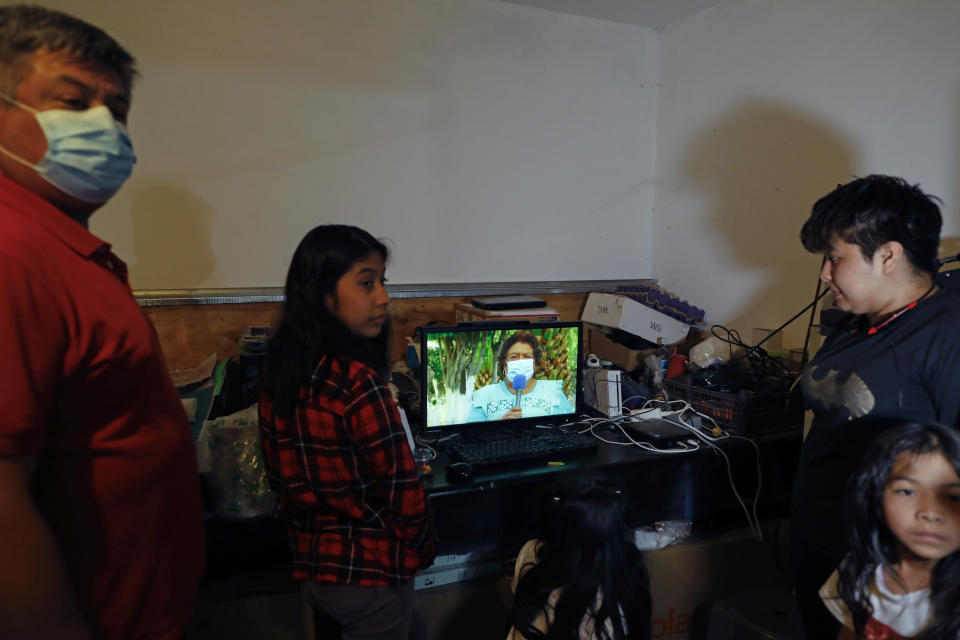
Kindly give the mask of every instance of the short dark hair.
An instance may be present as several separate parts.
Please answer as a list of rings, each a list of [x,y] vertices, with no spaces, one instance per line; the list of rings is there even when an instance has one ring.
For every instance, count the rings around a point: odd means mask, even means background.
[[[838,592],[851,613],[858,637],[862,635],[864,626],[872,613],[868,592],[878,565],[891,566],[899,561],[898,543],[889,529],[884,516],[884,495],[897,457],[903,453],[918,455],[940,453],[960,476],[960,434],[953,427],[932,423],[911,423],[905,422],[878,435],[864,454],[858,469],[849,478],[845,493],[847,546],[849,553],[839,569]],[[960,601],[960,551],[956,551],[938,562],[933,572],[930,597],[934,616],[929,627],[918,638],[929,640],[936,638],[956,638],[960,632],[960,619],[955,616],[956,603]]]
[[[540,366],[542,358],[542,353],[539,340],[534,334],[524,331],[518,331],[506,339],[501,345],[497,359],[500,377],[506,376],[506,357],[511,347],[520,342],[523,342],[532,346],[535,364],[535,368]]]
[[[829,249],[834,236],[859,247],[865,259],[870,260],[879,246],[890,241],[897,241],[902,245],[908,260],[916,270],[933,275],[939,270],[938,257],[942,219],[938,204],[939,198],[926,194],[916,185],[911,185],[902,178],[882,175],[869,175],[840,186],[817,201],[813,206],[812,213],[801,229],[800,239],[809,252],[822,253]]]
[[[116,74],[122,87],[129,93],[136,75],[135,59],[110,36],[100,29],[68,14],[36,6],[14,5],[0,8],[0,89],[12,95],[27,69],[27,58],[30,54],[42,50],[63,54],[77,63],[110,70]]]

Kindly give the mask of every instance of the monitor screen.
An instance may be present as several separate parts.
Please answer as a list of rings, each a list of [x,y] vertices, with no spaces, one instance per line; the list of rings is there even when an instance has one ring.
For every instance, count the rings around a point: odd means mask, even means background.
[[[447,431],[521,424],[555,424],[576,420],[580,400],[581,374],[582,324],[578,322],[551,322],[547,323],[484,323],[442,327],[423,327],[421,339],[421,422],[426,432],[435,434]]]

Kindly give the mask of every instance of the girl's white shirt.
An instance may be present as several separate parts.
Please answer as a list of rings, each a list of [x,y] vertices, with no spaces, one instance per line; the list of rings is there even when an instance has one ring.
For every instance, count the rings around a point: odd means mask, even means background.
[[[932,619],[932,606],[930,600],[930,587],[903,594],[894,594],[886,586],[882,564],[876,568],[874,579],[869,589],[868,598],[873,610],[872,618],[885,625],[902,636],[911,637],[917,635],[927,627]],[[853,623],[851,615],[846,605],[841,598],[838,591],[838,572],[834,571],[818,592],[827,609],[846,627],[852,629]]]

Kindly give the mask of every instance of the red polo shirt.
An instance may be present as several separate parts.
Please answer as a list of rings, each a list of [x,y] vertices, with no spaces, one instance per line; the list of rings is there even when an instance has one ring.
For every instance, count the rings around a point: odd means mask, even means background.
[[[78,599],[94,629],[110,639],[178,638],[191,615],[194,596],[203,568],[203,537],[195,452],[186,417],[169,377],[155,331],[131,295],[124,264],[110,250],[110,246],[42,199],[0,175],[0,456],[35,455],[34,498],[59,544]]]

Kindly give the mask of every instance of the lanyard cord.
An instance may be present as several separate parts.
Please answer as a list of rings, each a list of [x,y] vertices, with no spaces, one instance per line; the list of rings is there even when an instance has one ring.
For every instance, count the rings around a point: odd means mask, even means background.
[[[908,311],[914,308],[922,301],[928,297],[934,290],[937,282],[933,281],[928,289],[917,299],[909,303],[895,312],[880,324],[870,327],[867,331],[867,335],[875,335],[882,328],[894,320]],[[851,331],[851,334],[858,332],[858,327]]]

